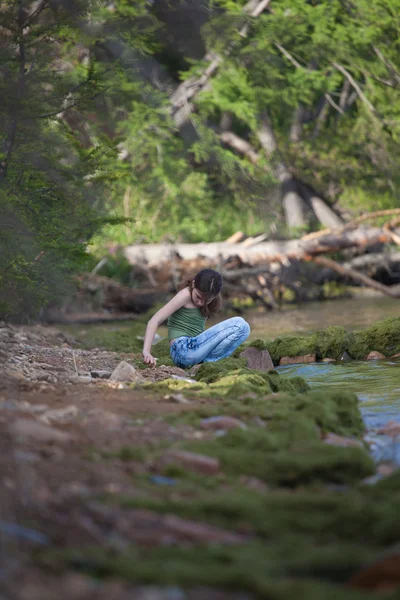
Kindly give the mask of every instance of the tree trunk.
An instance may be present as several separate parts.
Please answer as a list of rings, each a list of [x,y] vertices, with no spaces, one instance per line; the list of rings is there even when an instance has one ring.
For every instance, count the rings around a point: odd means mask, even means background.
[[[282,203],[285,215],[286,223],[288,227],[304,227],[307,223],[305,205],[303,200],[298,190],[296,182],[287,166],[282,159],[279,159],[276,165],[276,176],[281,183],[282,193]],[[257,132],[257,137],[262,147],[267,158],[271,158],[277,151],[277,142],[268,116],[264,113],[260,127]]]

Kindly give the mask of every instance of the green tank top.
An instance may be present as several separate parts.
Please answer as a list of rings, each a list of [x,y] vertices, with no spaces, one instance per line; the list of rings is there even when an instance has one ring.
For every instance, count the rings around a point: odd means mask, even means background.
[[[202,314],[199,308],[188,308],[182,307],[172,314],[168,319],[168,335],[169,341],[183,336],[194,337],[198,335],[204,331],[206,318]]]

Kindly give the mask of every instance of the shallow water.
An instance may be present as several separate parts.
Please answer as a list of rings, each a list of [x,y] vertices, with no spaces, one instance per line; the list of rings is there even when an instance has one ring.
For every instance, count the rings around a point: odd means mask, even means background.
[[[400,438],[394,441],[386,436],[378,435],[376,431],[390,421],[400,421],[400,359],[388,360],[356,361],[345,363],[319,363],[278,367],[278,372],[290,376],[298,375],[304,378],[311,387],[327,386],[331,388],[345,389],[356,393],[359,399],[362,415],[369,432],[367,438],[371,444],[372,453],[376,459],[393,461],[400,465]],[[333,325],[343,326],[349,331],[367,327],[380,320],[393,316],[400,317],[400,300],[383,297],[373,297],[313,303],[298,307],[289,307],[282,311],[265,314],[251,313],[247,317],[252,329],[251,338],[271,339],[287,335],[305,335]]]
[[[389,421],[395,419],[400,419],[400,360],[394,360],[354,361],[349,363],[317,363],[305,365],[291,365],[277,368],[279,373],[289,376],[299,375],[304,378],[311,387],[324,386],[334,389],[345,389],[356,393],[360,401],[360,406],[367,428],[379,428]]]

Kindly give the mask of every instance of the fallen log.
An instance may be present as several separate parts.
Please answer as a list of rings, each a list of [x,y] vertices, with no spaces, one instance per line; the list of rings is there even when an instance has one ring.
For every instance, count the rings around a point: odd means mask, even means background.
[[[262,262],[270,263],[294,259],[302,260],[307,256],[314,256],[331,252],[337,252],[351,248],[358,248],[364,251],[368,248],[392,242],[392,233],[399,233],[376,227],[365,227],[361,226],[356,229],[350,230],[329,231],[323,235],[311,236],[293,240],[280,240],[266,241],[248,246],[244,246],[231,243],[223,242],[188,244],[184,243],[172,244],[141,244],[130,246],[124,249],[125,256],[131,264],[146,262],[150,269],[170,260],[172,255],[178,256],[185,261],[200,257],[217,262],[219,258],[225,260],[230,257],[237,255],[250,266]]]

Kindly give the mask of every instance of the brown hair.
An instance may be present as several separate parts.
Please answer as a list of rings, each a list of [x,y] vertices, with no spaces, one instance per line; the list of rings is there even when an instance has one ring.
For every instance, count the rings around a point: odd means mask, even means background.
[[[214,270],[206,268],[201,270],[193,277],[185,281],[181,288],[188,287],[191,293],[194,288],[204,294],[206,300],[204,305],[200,309],[201,313],[206,317],[209,317],[217,313],[221,309],[222,305],[221,291],[223,282],[221,274]],[[207,299],[212,298],[212,299],[208,304]]]

